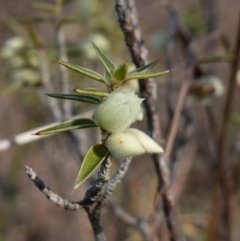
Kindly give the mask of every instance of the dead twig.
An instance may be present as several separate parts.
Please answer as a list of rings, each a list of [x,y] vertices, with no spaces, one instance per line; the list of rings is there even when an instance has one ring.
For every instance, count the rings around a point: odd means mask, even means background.
[[[226,153],[227,149],[227,139],[229,132],[229,115],[230,117],[234,96],[236,73],[238,68],[240,53],[240,13],[237,32],[235,45],[233,53],[234,58],[231,64],[231,68],[228,85],[227,94],[223,115],[223,119],[218,143],[217,162],[215,172],[215,183],[214,202],[211,232],[210,237],[212,241],[219,240],[231,240],[231,200],[232,194],[230,177],[228,176],[227,161],[227,157]]]

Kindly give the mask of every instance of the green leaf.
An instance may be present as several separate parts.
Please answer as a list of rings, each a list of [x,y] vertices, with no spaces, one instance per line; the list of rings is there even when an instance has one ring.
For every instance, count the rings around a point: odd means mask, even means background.
[[[125,82],[129,80],[136,79],[144,79],[157,77],[165,75],[169,73],[171,71],[167,70],[165,71],[154,73],[137,73],[129,74],[126,78]]]
[[[31,25],[28,25],[27,27],[27,31],[30,38],[33,44],[36,48],[41,48],[43,46],[43,42],[41,38],[35,30]]]
[[[109,95],[109,93],[107,93],[100,91],[95,90],[97,89],[91,90],[84,90],[75,88],[74,91],[75,92],[79,94],[92,96],[101,97],[108,97]]]
[[[64,66],[80,73],[91,78],[96,80],[100,82],[105,82],[104,78],[103,77],[103,76],[96,72],[86,68],[82,67],[72,64],[66,62],[58,59],[56,59],[60,64]]]
[[[57,13],[56,12],[56,6],[52,4],[44,3],[31,3],[30,6],[33,10],[34,9],[47,12],[53,14]]]
[[[58,21],[58,26],[62,26],[66,24],[71,24],[78,23],[82,20],[79,18],[63,18]]]
[[[101,51],[94,43],[92,43],[95,51],[96,52],[99,59],[103,65],[106,69],[107,71],[110,75],[114,72],[115,68],[115,67],[111,60],[102,52]]]
[[[126,77],[128,73],[128,63],[126,62],[121,65],[114,71],[113,76],[115,81],[121,81],[125,80]]]
[[[107,148],[103,146],[98,144],[91,147],[87,153],[84,159],[79,172],[74,186],[74,190],[75,190],[93,173],[108,156],[109,154],[109,152]]]
[[[77,94],[79,95],[69,94],[45,94],[48,96],[55,98],[65,99],[77,101],[89,103],[93,104],[97,104],[101,103],[100,99],[95,97],[83,95]]]
[[[231,123],[236,127],[240,127],[240,114],[234,113],[232,115],[231,113],[230,119]]]
[[[71,2],[72,1],[74,0],[62,0],[62,4],[65,5]]]
[[[50,21],[50,19],[48,18],[39,17],[35,16],[37,17],[26,17],[19,19],[19,22],[23,24],[28,24],[37,23],[41,23]]]
[[[201,58],[198,60],[198,64],[205,64],[214,63],[229,62],[233,60],[234,58],[234,56],[232,55],[221,55],[217,56],[213,56]]]
[[[104,78],[105,82],[109,87],[111,85],[112,81],[111,75],[110,75],[106,69],[104,69]]]
[[[86,128],[97,127],[97,126],[93,120],[85,118],[81,118],[83,119],[76,119],[68,121],[58,124],[54,126],[40,131],[35,134],[38,135],[55,134],[57,134],[56,133],[68,131],[73,130]]]
[[[133,70],[129,72],[129,74],[142,73],[143,73],[153,68],[159,61],[160,60],[157,60],[149,64]]]

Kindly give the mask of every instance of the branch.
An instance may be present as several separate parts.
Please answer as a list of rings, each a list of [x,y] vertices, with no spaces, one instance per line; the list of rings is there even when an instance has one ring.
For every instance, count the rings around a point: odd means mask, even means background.
[[[67,210],[75,211],[81,208],[83,208],[82,207],[79,202],[71,202],[61,197],[56,193],[55,193],[47,186],[44,183],[37,175],[33,170],[33,169],[27,166],[25,167],[25,171],[28,176],[33,182],[38,189],[44,194],[45,194],[48,199],[57,205]]]
[[[218,144],[217,163],[215,177],[215,186],[214,205],[212,225],[211,236],[211,240],[231,240],[231,225],[230,221],[231,217],[231,204],[230,204],[232,193],[230,181],[228,176],[227,163],[226,149],[229,131],[229,117],[231,113],[232,105],[234,98],[234,92],[235,86],[236,74],[238,67],[240,55],[240,11],[239,13],[239,17],[237,33],[235,45],[233,54],[235,57],[231,64],[231,70],[228,85],[227,95],[223,115],[223,120],[220,132],[220,135]]]
[[[112,201],[109,201],[108,204],[111,209],[117,218],[118,218],[127,225],[131,226],[135,228],[141,232],[144,237],[144,240],[148,241],[152,241],[153,240],[152,236],[152,232],[151,223],[148,221],[140,218],[136,218],[132,216],[123,209],[118,205]]]
[[[63,30],[62,31],[62,27],[59,23],[60,18],[61,20],[62,8],[62,4],[61,0],[56,0],[56,6],[57,4],[59,10],[56,15],[55,20],[55,32],[56,36],[57,52],[59,59],[64,60],[62,61],[68,62],[68,59],[66,47],[66,43],[65,34]],[[62,93],[68,93],[70,89],[69,81],[68,70],[67,68],[60,64],[58,64],[59,76],[59,80],[61,88]],[[62,100],[62,104],[64,117],[66,119],[70,118],[72,115],[72,102],[68,100]]]
[[[50,93],[53,89],[53,88],[50,77],[49,71],[48,64],[46,60],[46,52],[42,49],[41,48],[38,52],[39,57],[40,61],[40,73],[43,83],[43,91],[46,93]],[[58,100],[54,98],[47,98],[48,103],[51,111],[56,121],[61,121],[64,119],[63,116]]]
[[[94,233],[95,241],[106,241],[106,239],[102,225],[100,217],[100,211],[105,202],[103,201],[106,201],[101,198],[101,193],[104,189],[108,181],[109,177],[109,170],[111,163],[111,159],[109,156],[102,164],[99,172],[98,173],[98,177],[94,185],[90,187],[86,193],[85,197],[81,203],[84,207],[84,208],[88,215]]]
[[[108,180],[109,170],[111,163],[111,159],[107,158],[103,163],[98,173],[98,177],[94,184],[87,191],[85,196],[83,200],[76,202],[71,202],[61,197],[44,184],[44,183],[30,167],[26,166],[26,173],[40,191],[45,194],[48,199],[57,205],[67,210],[72,210],[74,211],[83,208],[87,213],[93,229],[95,241],[106,241],[106,239],[100,218],[100,211],[104,203],[104,201],[100,195],[106,185]]]
[[[136,66],[139,67],[148,64],[147,55],[147,51],[143,44],[143,40],[141,32],[138,23],[137,13],[134,1],[132,0],[116,0],[116,9],[120,25],[125,37],[126,45],[127,45],[132,56],[132,59]],[[177,229],[177,222],[175,210],[173,197],[169,189],[170,183],[169,170],[164,158],[159,158],[159,155],[152,155],[157,175],[158,176],[159,190],[162,195],[163,201],[164,211],[169,229],[170,237],[172,241],[180,240],[181,238],[179,233]],[[154,81],[149,79],[143,81],[139,81],[140,91],[141,95],[145,98],[144,104],[146,112],[148,127],[151,136],[159,142],[161,138],[160,133],[159,118],[157,114],[153,99],[153,88]],[[162,188],[160,190],[160,184]]]
[[[14,137],[8,139],[4,139],[0,140],[0,152],[9,149],[11,146],[16,145],[22,145],[30,143],[45,138],[52,136],[53,135],[34,135],[34,134],[43,129],[48,128],[52,126],[56,125],[60,123],[61,122],[57,121],[50,124],[45,125],[19,134],[14,136]],[[88,118],[92,116],[93,112],[93,110],[89,110],[91,111],[88,111],[72,117],[72,119],[79,118]]]
[[[128,169],[129,166],[131,162],[132,158],[128,158],[123,160],[122,161],[116,173],[112,176],[108,182],[102,195],[102,196],[105,200],[107,197],[107,196],[111,195],[114,190],[116,187],[118,183],[120,183],[123,177]]]

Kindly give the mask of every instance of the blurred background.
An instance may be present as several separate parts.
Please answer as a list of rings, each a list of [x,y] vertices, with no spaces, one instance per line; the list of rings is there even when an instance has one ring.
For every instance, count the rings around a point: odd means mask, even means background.
[[[69,104],[63,101],[52,102],[44,93],[72,93],[73,88],[98,87],[102,86],[88,78],[69,70],[60,68],[53,58],[59,58],[101,73],[103,70],[98,61],[91,45],[91,40],[116,63],[131,62],[131,57],[126,47],[115,10],[114,1],[106,0],[68,0],[57,13],[49,6],[36,4],[31,0],[9,0],[0,2],[0,114],[0,241],[52,241],[77,240],[88,241],[93,240],[92,231],[86,213],[82,210],[75,212],[66,211],[49,202],[35,187],[26,175],[24,169],[27,164],[57,193],[70,200],[79,200],[83,198],[89,183],[84,184],[75,193],[71,194],[82,158],[90,146],[99,141],[99,134],[96,128],[74,131],[75,142],[67,133],[55,135],[23,145],[14,144],[13,138],[16,134],[82,113],[87,117],[91,117],[94,106],[77,102]],[[171,68],[172,74],[156,79],[155,99],[159,114],[162,133],[162,143],[165,147],[181,84],[186,76],[186,44],[199,63],[200,73],[195,74],[197,85],[191,84],[180,121],[180,127],[169,164],[173,181],[172,190],[176,198],[176,206],[182,230],[187,240],[209,240],[211,220],[214,204],[214,173],[216,165],[216,149],[223,113],[226,96],[226,88],[230,74],[230,54],[234,47],[240,5],[238,0],[213,0],[151,1],[137,0],[136,3],[142,32],[149,55],[149,61],[161,60],[154,70],[159,71]],[[132,215],[138,217],[148,218],[152,211],[157,182],[153,165],[149,156],[145,155],[134,159],[123,181],[114,192],[113,199]],[[227,166],[232,185],[233,211],[231,230],[233,240],[240,240],[239,219],[240,190],[239,185],[240,158],[239,128],[240,124],[239,103],[240,80],[235,89],[234,101],[230,118],[231,126],[228,136],[227,157]],[[102,211],[103,223],[108,240],[130,241],[144,240],[139,232],[125,224],[106,207]],[[159,240],[168,240],[165,222],[163,218],[159,228]],[[177,35],[174,29],[173,14],[181,28],[181,36]],[[146,122],[133,124],[146,132]],[[117,169],[119,162],[115,160],[111,168],[112,172]],[[42,3],[60,4],[53,1],[37,1]],[[11,145],[7,147],[4,140],[9,138]],[[206,84],[206,93],[202,93],[202,84]],[[61,109],[66,108],[65,113],[61,115]],[[60,108],[53,109],[56,102]],[[133,81],[131,88],[137,88]],[[69,79],[68,85],[63,81]]]

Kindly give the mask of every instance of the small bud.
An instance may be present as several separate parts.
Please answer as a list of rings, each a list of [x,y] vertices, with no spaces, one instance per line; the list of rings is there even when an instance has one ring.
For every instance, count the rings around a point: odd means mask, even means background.
[[[144,99],[140,99],[134,92],[124,93],[120,92],[116,92],[109,95],[97,108],[93,116],[93,119],[96,124],[103,129],[111,133],[114,132],[120,132],[129,127],[134,121],[142,119],[142,110],[140,106]]]
[[[210,75],[206,75],[208,76],[203,76],[200,78],[195,80],[191,85],[189,89],[189,92],[193,99],[199,103],[204,104],[208,104],[210,100],[214,97],[220,97],[223,95],[224,91],[224,86],[222,80],[217,77],[218,76]]]
[[[127,129],[122,132],[114,133],[110,136],[108,138],[106,142],[106,145],[108,149],[114,157],[121,158],[125,158],[140,155],[146,153],[159,153],[163,152],[163,149],[151,138],[143,132],[139,130],[131,128],[130,128],[128,129]]]

